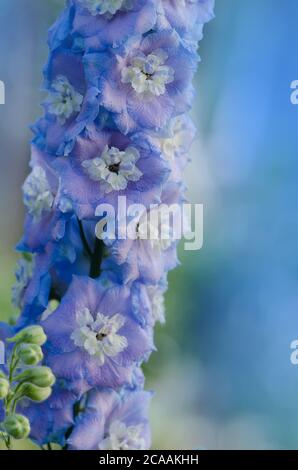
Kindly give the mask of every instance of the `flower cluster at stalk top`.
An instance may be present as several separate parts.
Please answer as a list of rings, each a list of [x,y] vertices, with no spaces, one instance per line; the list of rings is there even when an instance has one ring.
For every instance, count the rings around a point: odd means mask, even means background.
[[[193,104],[194,88],[192,82],[198,61],[197,45],[202,36],[203,25],[213,17],[213,0],[68,0],[66,8],[49,32],[50,55],[44,71],[44,84],[47,95],[43,103],[44,114],[33,126],[34,137],[32,146],[31,171],[23,186],[24,201],[27,211],[23,236],[17,248],[23,253],[23,262],[19,265],[14,293],[15,302],[22,310],[16,329],[39,323],[47,335],[43,364],[51,368],[56,378],[51,397],[38,407],[30,403],[21,411],[31,422],[31,438],[40,445],[56,443],[67,449],[145,449],[150,447],[150,430],[148,412],[151,393],[144,390],[144,379],[141,366],[154,349],[153,331],[156,321],[165,321],[164,296],[167,289],[167,273],[177,266],[177,240],[161,238],[157,229],[152,240],[146,238],[150,225],[148,214],[160,216],[162,206],[180,206],[184,200],[183,171],[189,159],[189,149],[194,136],[194,127],[187,113]],[[104,208],[112,206],[117,214],[120,197],[125,197],[127,206],[136,205],[142,208],[137,218],[121,214],[134,236],[128,238],[119,233],[112,239],[101,237],[105,229]],[[174,227],[161,215],[160,228],[171,233]]]

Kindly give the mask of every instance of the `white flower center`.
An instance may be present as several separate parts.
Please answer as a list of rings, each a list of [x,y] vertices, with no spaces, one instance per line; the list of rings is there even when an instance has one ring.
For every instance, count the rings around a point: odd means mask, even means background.
[[[141,435],[143,425],[131,426],[126,426],[123,422],[116,420],[111,425],[107,436],[99,446],[100,450],[145,450],[145,442]]]
[[[171,225],[171,217],[170,213],[166,210],[162,208],[157,207],[149,210],[148,212],[143,213],[137,225],[137,238],[140,240],[150,240],[151,245],[153,249],[160,251],[165,251],[172,245],[173,241],[173,229]]]
[[[127,348],[128,344],[127,338],[118,334],[118,330],[122,328],[125,322],[125,317],[117,313],[111,317],[106,316],[98,312],[95,320],[87,307],[83,309],[77,312],[76,317],[78,328],[72,333],[71,338],[74,341],[75,345],[84,349],[92,356],[96,356],[99,361],[99,365],[102,366],[105,362],[105,357],[115,357],[125,349]]]
[[[90,12],[93,16],[106,14],[108,15],[114,15],[118,11],[124,9],[131,9],[133,2],[133,0],[81,0],[81,2]]]
[[[106,146],[101,156],[93,159],[84,161],[82,165],[88,175],[92,180],[101,182],[101,186],[106,194],[114,190],[118,191],[126,189],[129,181],[137,181],[142,177],[142,172],[137,168],[136,163],[140,156],[138,150],[133,147],[128,147],[124,152],[114,147],[110,147]]]
[[[166,85],[170,83],[174,80],[174,71],[171,67],[164,65],[168,57],[166,53],[161,48],[146,56],[141,53],[135,57],[131,61],[131,65],[122,69],[122,82],[131,84],[132,88],[138,93],[141,94],[145,93],[151,95],[159,96],[164,94],[166,90]]]
[[[189,143],[190,136],[185,126],[185,124],[182,118],[178,116],[171,121],[169,131],[169,137],[159,139],[161,151],[168,161],[173,161],[175,158],[183,153],[187,147]]]
[[[46,173],[42,167],[36,166],[35,167],[27,178],[23,186],[23,197],[24,203],[28,210],[29,214],[33,216],[36,220],[40,219],[41,215],[43,211],[50,211],[53,205],[54,197],[51,191],[47,178]]]
[[[15,307],[21,308],[22,301],[22,297],[24,290],[28,285],[32,277],[33,271],[33,259],[29,259],[21,258],[17,263],[16,272],[15,270],[16,282],[12,289],[12,302]]]
[[[166,322],[165,321],[165,313],[164,296],[162,292],[158,287],[154,286],[148,286],[147,289],[150,301],[151,301],[152,313],[154,321],[162,323]]]
[[[52,84],[52,89],[49,94],[46,100],[46,104],[48,104],[49,108],[49,112],[57,116],[61,124],[64,124],[66,120],[70,118],[73,114],[80,111],[83,100],[83,96],[78,92],[74,88],[69,82],[67,78],[63,76],[59,76]]]

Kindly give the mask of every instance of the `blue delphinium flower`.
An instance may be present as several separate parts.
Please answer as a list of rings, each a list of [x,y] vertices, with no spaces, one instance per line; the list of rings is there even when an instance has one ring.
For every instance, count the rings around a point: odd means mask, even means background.
[[[178,32],[182,37],[182,38],[195,28],[197,28],[201,25],[212,19],[213,17],[214,0],[161,0],[161,6],[163,14],[162,17],[163,21]]]
[[[29,254],[18,261],[16,272],[16,282],[12,290],[12,297],[13,305],[23,311],[22,312],[21,322],[27,323],[35,323],[37,318],[38,320],[47,306],[51,285],[51,277],[48,270],[49,266],[49,257],[39,253],[33,256]]]
[[[80,218],[91,218],[95,213],[96,207],[101,203],[109,203],[116,208],[118,196],[126,196],[127,204],[140,203],[147,205],[156,201],[162,189],[162,185],[166,180],[170,171],[167,161],[157,149],[150,149],[144,139],[134,140],[122,134],[118,130],[100,129],[93,125],[89,125],[77,139],[73,150],[68,157],[59,158],[53,165],[60,176],[61,193],[68,197]]]
[[[130,237],[126,239],[104,240],[109,248],[110,255],[103,262],[103,268],[114,270],[118,268],[115,265],[121,266],[121,281],[126,283],[134,281],[138,279],[146,283],[159,283],[166,273],[177,266],[178,262],[176,250],[177,244],[177,240],[175,240],[171,220],[167,215],[163,216],[162,205],[170,206],[181,203],[181,185],[173,182],[168,182],[164,185],[160,200],[160,204],[151,209],[142,211],[130,224]],[[160,220],[159,228],[154,226],[154,220]],[[165,236],[163,239],[160,235],[160,230],[164,230]],[[148,239],[148,233],[152,232],[152,238]]]
[[[83,38],[87,50],[94,48],[104,49],[110,46],[115,47],[121,44],[135,34],[143,35],[153,29],[156,23],[157,10],[156,5],[156,0],[73,0],[75,7],[75,12],[73,24],[73,32]]]
[[[49,32],[50,55],[44,71],[44,114],[33,127],[34,136],[32,148],[31,171],[23,186],[24,203],[27,211],[23,236],[17,248],[23,253],[17,272],[17,283],[13,292],[14,302],[22,311],[15,330],[40,322],[48,338],[44,348],[44,364],[51,367],[57,379],[52,396],[40,406],[22,403],[22,412],[31,420],[31,438],[40,445],[55,442],[68,449],[148,449],[151,443],[148,410],[151,394],[144,391],[144,377],[140,367],[154,349],[153,330],[156,322],[165,322],[164,295],[167,289],[167,273],[178,264],[177,243],[173,223],[163,217],[163,205],[175,207],[178,212],[184,200],[183,171],[189,159],[189,149],[195,133],[194,126],[187,113],[191,106],[194,92],[192,80],[198,62],[197,43],[202,36],[203,24],[212,19],[214,0],[68,0],[66,8]],[[124,197],[127,205],[138,204],[141,209],[137,218],[121,214],[120,227],[115,227],[115,237],[104,237],[105,222],[101,207],[110,204],[117,215],[119,196]],[[129,223],[130,237],[120,237],[121,226]],[[159,228],[151,226],[151,216],[158,217]],[[169,232],[167,237],[160,236],[159,230]],[[148,231],[155,236],[147,240]]]
[[[125,285],[119,286],[109,282],[105,283],[85,277],[74,277],[73,281],[58,307],[42,324],[48,338],[46,359],[58,379],[64,379],[73,382],[73,387],[81,394],[91,388],[100,386],[115,388],[131,383],[133,370],[135,365],[148,357],[153,348],[152,334],[136,322],[132,310],[130,296],[130,289]]]
[[[87,87],[83,62],[83,52],[71,49],[60,47],[53,51],[45,68],[44,72],[45,80],[44,79],[47,95],[43,103],[45,111],[44,117],[33,126],[33,130],[36,135],[34,141],[41,149],[45,150],[54,156],[67,154],[73,146],[75,139],[88,123],[94,121],[98,115],[99,111],[98,89],[91,87]]]
[[[148,410],[151,398],[151,394],[147,392],[136,390],[122,390],[120,393],[113,390],[93,390],[88,396],[85,411],[77,417],[76,425],[68,440],[70,450],[140,450],[149,448],[151,439],[150,434],[150,429],[148,417]]]
[[[149,147],[154,152],[158,151],[166,160],[170,166],[171,171],[167,179],[178,183],[182,181],[185,167],[189,161],[189,151],[195,136],[195,127],[190,117],[186,114],[182,114],[170,120],[167,126],[163,130],[162,132],[146,132],[144,137],[144,131],[135,134],[134,138],[138,140],[142,139]]]
[[[100,91],[99,99],[101,105],[111,112],[118,128],[125,134],[141,129],[161,130],[172,117],[187,111],[190,107],[193,91],[191,83],[198,57],[184,48],[177,34],[173,30],[165,31],[155,32],[144,37],[136,35],[121,47],[100,52],[87,53],[84,57],[86,77],[89,86],[97,87]]]
[[[63,384],[58,382],[54,386],[53,391],[49,399],[37,406],[33,403],[29,401],[23,401],[17,410],[21,412],[30,420],[31,426],[31,439],[41,446],[50,442],[64,446],[66,442],[65,434],[74,424],[74,406],[77,401],[77,395],[66,388]]]

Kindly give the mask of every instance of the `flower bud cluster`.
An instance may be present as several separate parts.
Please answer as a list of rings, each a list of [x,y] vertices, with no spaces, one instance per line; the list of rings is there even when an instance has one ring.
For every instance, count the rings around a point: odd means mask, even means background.
[[[43,359],[43,353],[41,347],[45,343],[47,338],[42,327],[38,325],[32,325],[20,330],[13,336],[6,339],[7,346],[11,345],[10,352],[10,357],[8,363],[0,372],[0,399],[3,405],[1,412],[3,418],[0,424],[1,436],[9,449],[11,446],[11,438],[17,439],[23,439],[29,436],[31,429],[29,419],[23,414],[18,413],[17,409],[23,411],[25,401],[40,403],[48,399],[52,392],[52,387],[55,383],[56,379],[49,367],[38,365]]]

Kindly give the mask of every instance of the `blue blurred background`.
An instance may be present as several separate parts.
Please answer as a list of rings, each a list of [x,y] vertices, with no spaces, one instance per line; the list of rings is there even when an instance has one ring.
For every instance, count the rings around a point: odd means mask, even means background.
[[[167,324],[157,330],[156,341],[159,350],[146,367],[149,387],[157,391],[151,410],[155,449],[298,449],[298,368],[290,363],[290,342],[298,337],[298,216],[297,153],[298,108],[290,103],[290,83],[298,77],[297,34],[298,2],[274,0],[217,0],[215,20],[206,26],[200,50],[202,60],[197,77],[197,99],[193,115],[199,131],[192,153],[193,161],[187,173],[190,201],[204,204],[205,242],[201,252],[180,252],[182,264],[170,277],[170,288],[167,297]],[[11,314],[10,296],[15,259],[13,248],[21,234],[24,213],[21,201],[21,184],[27,172],[30,132],[28,127],[41,112],[40,99],[41,69],[47,58],[46,33],[62,5],[63,0],[0,0],[0,79],[6,83],[6,106],[0,106],[1,171],[0,176],[0,250],[1,254],[0,279],[0,316],[4,319]]]

